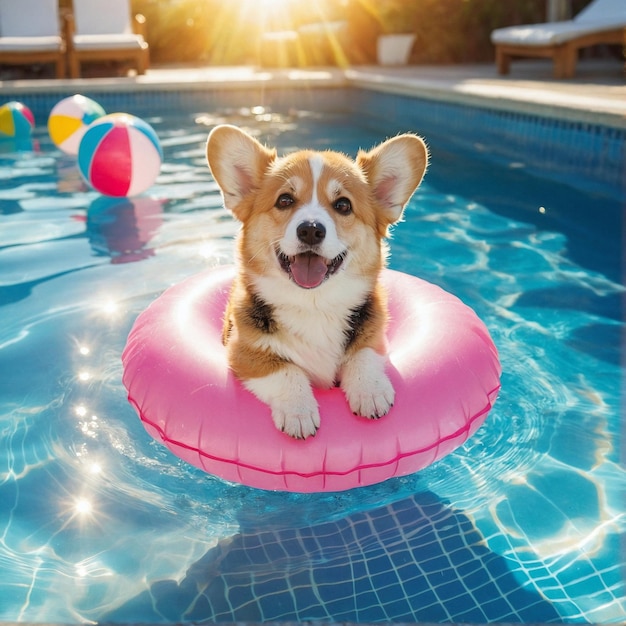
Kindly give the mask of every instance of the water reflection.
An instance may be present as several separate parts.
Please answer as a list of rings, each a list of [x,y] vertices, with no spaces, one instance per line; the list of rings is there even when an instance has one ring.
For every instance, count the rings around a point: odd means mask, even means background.
[[[77,164],[77,160],[76,156],[70,155],[60,155],[55,160],[55,169],[57,185],[57,191],[61,193],[76,193],[88,191],[89,187],[81,176]]]
[[[86,227],[90,245],[96,254],[110,256],[113,264],[127,263],[142,260],[154,255],[154,249],[148,245],[163,223],[163,201],[148,197],[126,198],[115,198],[100,196],[93,201],[88,209]]]
[[[5,155],[17,154],[25,152],[32,152],[40,150],[38,142],[34,141],[32,137],[18,137],[16,138],[4,137],[0,139],[0,154]]]

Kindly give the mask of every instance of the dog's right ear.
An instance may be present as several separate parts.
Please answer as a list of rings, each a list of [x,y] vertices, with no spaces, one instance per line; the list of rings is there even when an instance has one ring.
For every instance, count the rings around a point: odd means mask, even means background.
[[[264,147],[255,139],[237,127],[230,125],[221,125],[216,127],[210,132],[207,143],[207,160],[212,174],[222,191],[225,206],[240,220],[245,219],[251,199],[268,167],[276,159],[276,151]]]

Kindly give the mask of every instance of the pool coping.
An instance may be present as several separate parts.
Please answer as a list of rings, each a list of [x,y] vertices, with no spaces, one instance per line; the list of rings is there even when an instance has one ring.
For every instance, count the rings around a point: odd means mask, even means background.
[[[317,89],[350,87],[504,111],[530,114],[548,118],[626,129],[626,85],[615,78],[613,65],[604,75],[601,67],[577,81],[555,81],[542,78],[539,67],[532,65],[516,80],[497,78],[491,66],[417,67],[357,66],[345,69],[335,68],[276,69],[248,66],[226,67],[158,67],[141,76],[103,78],[18,80],[0,81],[4,98],[22,95],[62,92],[124,92],[232,90]]]
[[[348,84],[352,86],[400,95],[419,97],[425,99],[511,112],[529,114],[547,118],[602,125],[617,128],[626,129],[626,88],[624,92],[624,100],[619,102],[592,95],[579,94],[542,87],[537,81],[517,81],[510,84],[477,80],[465,80],[453,81],[444,79],[438,80],[431,77],[418,77],[402,72],[391,75],[374,70],[347,70],[346,75]]]

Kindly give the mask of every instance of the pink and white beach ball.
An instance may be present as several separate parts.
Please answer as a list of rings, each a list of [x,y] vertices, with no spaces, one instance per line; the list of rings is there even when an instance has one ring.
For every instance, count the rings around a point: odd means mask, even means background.
[[[97,119],[105,115],[105,111],[100,104],[89,98],[77,94],[60,100],[53,108],[48,119],[48,130],[53,143],[65,153],[73,155],[77,154],[81,140],[88,126]]]
[[[156,179],[160,171],[163,155],[158,137],[153,128],[146,122],[137,117],[123,113],[114,113],[98,119],[88,127],[80,143],[78,154],[78,166],[83,177],[90,186],[104,195],[118,197],[138,195],[150,187]]]

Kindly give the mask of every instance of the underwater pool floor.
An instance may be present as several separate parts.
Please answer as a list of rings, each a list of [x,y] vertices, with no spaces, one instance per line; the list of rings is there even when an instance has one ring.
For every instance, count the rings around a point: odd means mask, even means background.
[[[54,148],[40,124],[30,150],[0,152],[0,373],[0,619],[7,622],[190,623],[237,621],[619,623],[626,617],[623,425],[622,421],[623,293],[621,258],[622,197],[572,178],[540,176],[521,152],[515,161],[492,158],[485,144],[469,152],[442,129],[423,125],[408,113],[412,103],[394,103],[394,119],[330,110],[332,102],[353,102],[360,92],[324,94],[295,107],[269,97],[255,109],[250,94],[188,97],[182,107],[170,109],[160,97],[102,96],[107,111],[123,106],[150,122],[160,136],[166,158],[158,181],[143,197],[117,202],[86,189],[72,161]],[[432,151],[431,168],[391,240],[391,267],[435,282],[468,302],[486,323],[501,353],[503,390],[485,425],[464,446],[420,473],[365,488],[329,494],[272,493],[227,483],[186,465],[149,437],[124,397],[119,357],[134,317],[167,287],[204,268],[231,263],[236,225],[225,210],[204,161],[204,144],[211,125],[223,121],[240,124],[283,151],[299,147],[334,147],[353,154],[404,127],[426,136]],[[390,103],[370,95],[360,101],[373,111]],[[602,136],[607,151],[621,137]],[[37,101],[39,120],[51,101]]]

